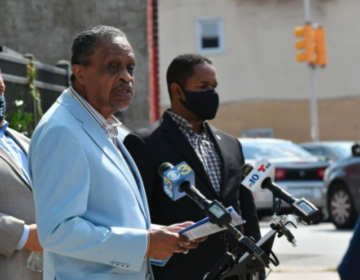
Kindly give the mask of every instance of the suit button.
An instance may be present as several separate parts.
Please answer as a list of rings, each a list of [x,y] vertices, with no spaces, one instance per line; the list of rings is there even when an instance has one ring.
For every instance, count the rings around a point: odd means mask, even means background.
[[[151,276],[151,274],[149,272],[146,276],[146,280],[150,280]]]
[[[219,235],[219,239],[223,239],[223,234],[221,232]]]

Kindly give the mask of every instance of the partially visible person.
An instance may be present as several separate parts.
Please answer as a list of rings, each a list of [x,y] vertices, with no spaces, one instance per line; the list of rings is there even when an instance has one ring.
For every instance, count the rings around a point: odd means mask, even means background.
[[[184,220],[190,220],[197,221],[204,218],[205,214],[190,198],[184,197],[174,203],[164,192],[162,179],[158,174],[159,166],[166,161],[176,165],[184,161],[194,170],[196,188],[210,200],[217,200],[227,207],[232,206],[247,222],[239,227],[240,232],[259,241],[260,236],[260,230],[252,193],[241,185],[242,177],[241,167],[244,163],[244,157],[241,144],[236,138],[211,125],[207,121],[215,118],[219,104],[219,96],[216,90],[218,82],[215,68],[210,60],[204,56],[193,54],[185,54],[175,58],[168,67],[166,79],[172,108],[164,112],[161,118],[147,127],[137,130],[126,137],[124,143],[135,161],[143,179],[149,204],[150,212],[153,222],[168,225]],[[177,255],[172,258],[165,267],[154,267],[155,280],[195,280],[202,279],[206,273],[210,271],[225,252],[237,246],[235,239],[226,232],[220,232],[210,236],[199,249],[190,251],[187,256]],[[242,280],[248,276],[242,275]]]
[[[42,118],[35,131],[31,142],[29,156],[29,172],[33,182],[37,221],[40,241],[44,248],[44,279],[49,280],[146,280],[152,279],[150,259],[164,260],[176,253],[186,253],[188,249],[197,247],[197,242],[191,242],[178,232],[192,223],[188,222],[162,227],[151,224],[145,193],[140,175],[133,160],[119,138],[118,128],[121,124],[113,113],[126,110],[129,106],[134,94],[134,71],[136,62],[133,50],[124,33],[119,29],[108,26],[97,26],[88,29],[77,35],[72,44],[72,69],[71,86],[66,90],[62,94]]]
[[[42,248],[39,242],[37,234],[37,227],[35,223],[35,208],[33,199],[31,182],[29,178],[27,164],[27,156],[30,140],[23,135],[8,127],[9,123],[5,120],[6,106],[6,102],[4,94],[5,90],[5,85],[0,71],[0,280],[39,280],[43,278],[41,273],[33,271],[27,268],[27,261],[32,251],[42,252]]]
[[[349,247],[338,269],[339,274],[341,278],[341,280],[356,280],[360,279],[360,214],[359,216],[356,225],[354,229],[354,233],[352,239],[351,239]]]

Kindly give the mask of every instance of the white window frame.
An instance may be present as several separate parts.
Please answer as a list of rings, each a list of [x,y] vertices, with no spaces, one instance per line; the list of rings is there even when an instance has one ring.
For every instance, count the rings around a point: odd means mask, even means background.
[[[225,46],[224,25],[224,18],[222,17],[200,17],[196,19],[195,27],[196,31],[196,43],[197,53],[202,54],[217,54],[224,53],[225,51]],[[219,47],[215,48],[202,48],[202,37],[201,28],[202,24],[201,23],[207,21],[214,21],[218,22],[219,36]]]

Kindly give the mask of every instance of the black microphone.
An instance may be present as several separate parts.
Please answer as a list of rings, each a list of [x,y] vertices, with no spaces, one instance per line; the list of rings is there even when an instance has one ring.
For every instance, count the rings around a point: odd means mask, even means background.
[[[286,202],[290,204],[291,204],[296,201],[295,200],[290,194],[272,182],[271,178],[267,177],[266,177],[261,184],[261,188],[270,190],[273,193],[282,199]],[[244,164],[241,169],[244,178],[250,174],[250,173],[254,168],[255,167],[251,164]]]
[[[223,227],[230,223],[232,219],[230,213],[221,203],[216,200],[212,201],[208,200],[199,190],[190,183],[189,178],[190,180],[189,174],[194,174],[188,170],[192,169],[185,163],[180,164],[185,167],[188,173],[184,175],[180,172],[179,176],[175,176],[176,180],[172,179],[165,175],[165,172],[176,169],[172,164],[168,163],[164,163],[159,166],[158,172],[161,177],[166,179],[171,182],[171,191],[173,193],[172,197],[176,197],[176,192],[180,193],[185,193],[186,195],[197,203],[199,207],[203,209],[206,214],[215,225],[216,223],[219,227]],[[168,192],[166,189],[163,191]],[[173,199],[174,201],[177,199]]]
[[[200,191],[193,186],[191,185],[189,181],[184,181],[184,182],[180,184],[178,191],[181,192],[185,192],[189,197],[200,205],[203,209],[207,206],[211,204],[211,201],[207,199],[206,198]]]
[[[256,172],[256,177],[259,182],[262,180],[261,184],[261,188],[270,190],[273,194],[279,197],[290,205],[293,213],[306,223],[311,224],[316,222],[320,220],[321,214],[319,210],[310,202],[303,198],[299,199],[293,197],[287,192],[274,183],[269,177],[263,176],[261,172]],[[241,169],[244,177],[246,177],[254,170],[254,166],[250,164],[244,164]],[[244,185],[249,190],[253,191],[255,190]]]
[[[161,176],[159,177],[163,177],[163,174],[168,170],[174,167],[171,163],[167,162],[164,163],[159,166],[158,173]]]
[[[257,246],[251,239],[247,237],[242,235],[242,233],[231,224],[231,220],[232,220],[230,212],[219,202],[216,200],[211,201],[206,198],[196,187],[192,186],[190,182],[185,178],[185,180],[181,182],[177,189],[179,193],[184,192],[189,197],[197,203],[199,207],[203,209],[206,214],[212,222],[220,227],[226,227],[234,237],[238,240],[240,245],[248,252],[252,254],[264,264],[267,268],[269,264],[269,260],[268,258],[262,249]],[[159,168],[158,172],[161,177],[164,177],[164,173],[169,170],[173,168],[173,165],[169,163],[163,163]]]

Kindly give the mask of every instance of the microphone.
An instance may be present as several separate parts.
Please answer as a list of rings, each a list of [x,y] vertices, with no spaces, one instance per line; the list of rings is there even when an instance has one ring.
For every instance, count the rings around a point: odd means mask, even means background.
[[[158,170],[159,175],[163,178],[164,186],[164,192],[174,201],[186,195],[196,202],[200,208],[202,208],[213,223],[221,227],[227,226],[231,221],[231,215],[227,209],[219,202],[215,200],[213,201],[208,200],[194,185],[194,174],[191,168],[184,162],[183,162],[174,167],[171,163],[165,163],[161,164]]]
[[[186,194],[188,196],[197,203],[199,207],[203,209],[206,214],[212,222],[220,227],[226,227],[230,232],[238,241],[241,246],[248,252],[253,255],[264,264],[267,268],[269,264],[269,260],[264,251],[255,244],[250,238],[243,236],[241,232],[236,229],[231,223],[232,218],[230,213],[221,203],[216,200],[212,201],[208,200],[194,185],[190,180],[194,181],[194,174],[191,168],[184,162],[183,162],[174,167],[171,163],[165,163],[161,164],[158,170],[159,175],[163,178],[164,184],[164,190],[169,196],[174,201],[180,198]]]
[[[311,203],[304,198],[298,199],[293,197],[287,192],[274,183],[273,179],[275,171],[275,166],[269,162],[265,159],[263,159],[254,166],[250,164],[244,164],[242,167],[243,176],[246,178],[242,181],[242,185],[253,192],[257,189],[266,189],[270,190],[273,194],[279,197],[290,205],[293,213],[297,216],[303,221],[309,224],[316,222],[320,220],[320,211]]]
[[[174,201],[175,201],[185,196],[187,194],[183,190],[179,191],[179,188],[182,183],[186,181],[190,183],[190,185],[195,185],[195,180],[194,173],[190,167],[184,162],[182,162],[174,167],[171,163],[166,162],[161,164],[158,170],[159,175],[163,178],[163,189],[166,194]]]
[[[259,189],[268,189],[287,203],[292,204],[295,200],[289,193],[282,189],[274,183],[273,184],[275,170],[275,166],[266,160],[263,159],[254,166],[250,164],[244,164],[241,169],[242,169],[242,173],[245,178],[242,183],[245,187],[252,191]]]

